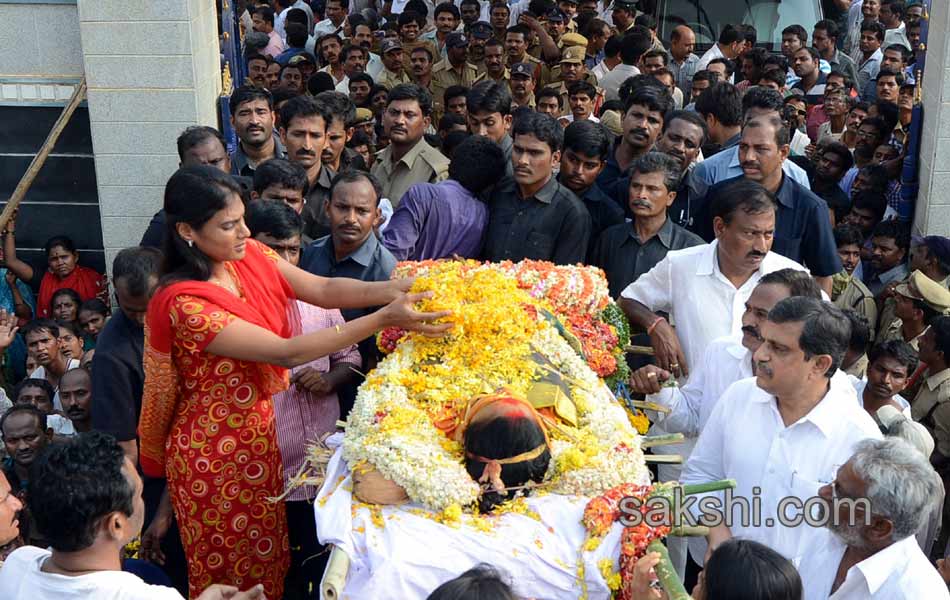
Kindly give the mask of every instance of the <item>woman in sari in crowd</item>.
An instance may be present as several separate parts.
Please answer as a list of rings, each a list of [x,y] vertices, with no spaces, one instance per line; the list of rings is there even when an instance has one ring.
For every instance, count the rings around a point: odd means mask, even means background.
[[[281,598],[290,557],[284,503],[271,501],[283,492],[282,466],[276,436],[272,396],[288,386],[287,370],[356,343],[383,328],[394,325],[436,336],[449,326],[428,324],[446,313],[419,313],[412,308],[424,295],[407,295],[409,280],[369,283],[343,278],[329,279],[310,275],[279,258],[273,251],[249,237],[239,187],[230,176],[212,167],[188,167],[173,174],[166,187],[164,204],[167,220],[163,276],[149,304],[146,320],[145,389],[139,426],[141,467],[149,477],[167,477],[169,497],[177,518],[189,566],[189,584],[193,597],[214,581],[246,589],[262,582],[267,598]],[[295,299],[327,308],[353,308],[385,305],[380,311],[335,327],[301,335]]]

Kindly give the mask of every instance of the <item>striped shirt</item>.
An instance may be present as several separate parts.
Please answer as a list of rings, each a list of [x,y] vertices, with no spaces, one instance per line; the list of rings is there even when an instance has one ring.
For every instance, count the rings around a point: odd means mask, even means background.
[[[278,442],[283,464],[285,484],[299,472],[307,457],[307,445],[320,439],[325,433],[333,431],[340,416],[339,400],[335,392],[322,396],[316,396],[301,387],[292,384],[287,390],[274,395],[275,420]],[[306,334],[344,324],[344,320],[338,309],[328,310],[298,301],[297,306],[300,316],[302,333]],[[361,358],[355,344],[296,368],[291,373],[310,366],[324,375],[340,363],[348,363],[358,370],[361,366]],[[310,486],[300,486],[285,497],[289,501],[307,500],[316,497],[317,488]]]

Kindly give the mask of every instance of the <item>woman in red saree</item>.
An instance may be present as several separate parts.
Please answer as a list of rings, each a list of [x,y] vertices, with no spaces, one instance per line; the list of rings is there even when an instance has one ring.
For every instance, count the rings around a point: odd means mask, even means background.
[[[167,477],[169,496],[176,515],[188,561],[190,594],[196,596],[211,583],[231,584],[243,590],[262,582],[267,598],[281,599],[289,555],[284,505],[273,500],[283,492],[282,468],[274,421],[272,395],[288,387],[287,368],[302,364],[364,339],[379,329],[396,324],[432,334],[442,333],[447,326],[426,324],[444,313],[417,313],[411,306],[423,296],[406,294],[408,281],[372,283],[316,277],[278,258],[274,252],[248,237],[239,187],[228,175],[210,166],[179,169],[166,185],[164,207],[167,217],[164,276],[149,304],[146,320],[145,389],[139,426],[141,467],[148,476]],[[388,304],[380,311],[337,327],[301,336],[294,308],[295,298],[320,306],[345,308]]]
[[[67,288],[74,290],[79,294],[81,301],[97,298],[108,304],[110,302],[107,277],[92,269],[78,264],[79,254],[72,240],[65,236],[55,236],[47,241],[45,247],[48,269],[41,275],[35,271],[31,265],[17,258],[15,239],[15,218],[7,225],[7,234],[4,239],[4,257],[7,267],[26,283],[39,286],[39,293],[36,306],[36,318],[51,318],[51,303],[53,296],[58,290]]]

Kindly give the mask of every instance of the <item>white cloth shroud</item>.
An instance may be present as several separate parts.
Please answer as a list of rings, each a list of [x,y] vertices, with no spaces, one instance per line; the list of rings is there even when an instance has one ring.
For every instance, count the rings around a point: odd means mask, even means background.
[[[327,468],[327,478],[314,504],[318,537],[321,543],[337,545],[349,555],[351,563],[342,599],[405,600],[424,599],[439,585],[483,562],[495,566],[512,583],[516,595],[543,600],[578,598],[581,594],[581,584],[577,577],[578,558],[586,537],[581,520],[588,498],[547,494],[527,498],[527,504],[541,519],[510,513],[494,518],[491,532],[480,531],[464,523],[454,528],[408,511],[422,508],[417,503],[381,507],[385,528],[374,526],[368,508],[352,509],[352,483],[349,469],[342,457],[342,449],[338,447]],[[604,558],[613,558],[615,570],[620,548],[621,525],[617,522],[595,551],[582,553],[589,600],[610,599],[610,592],[596,564]],[[342,443],[342,434],[336,434],[326,441],[331,447]]]

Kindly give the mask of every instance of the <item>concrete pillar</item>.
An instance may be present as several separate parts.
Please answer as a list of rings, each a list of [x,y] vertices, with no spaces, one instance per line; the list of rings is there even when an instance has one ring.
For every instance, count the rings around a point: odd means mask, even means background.
[[[217,16],[214,0],[78,0],[82,51],[88,85],[88,101],[101,212],[102,230],[107,266],[119,249],[138,244],[151,217],[161,207],[164,184],[178,166],[175,138],[187,127],[193,125],[217,126],[217,101],[221,88]]]
[[[950,6],[945,0],[934,0],[931,5],[926,71],[923,80],[923,111],[924,119],[920,155],[920,189],[915,210],[914,229],[918,234],[950,236],[950,33]]]

